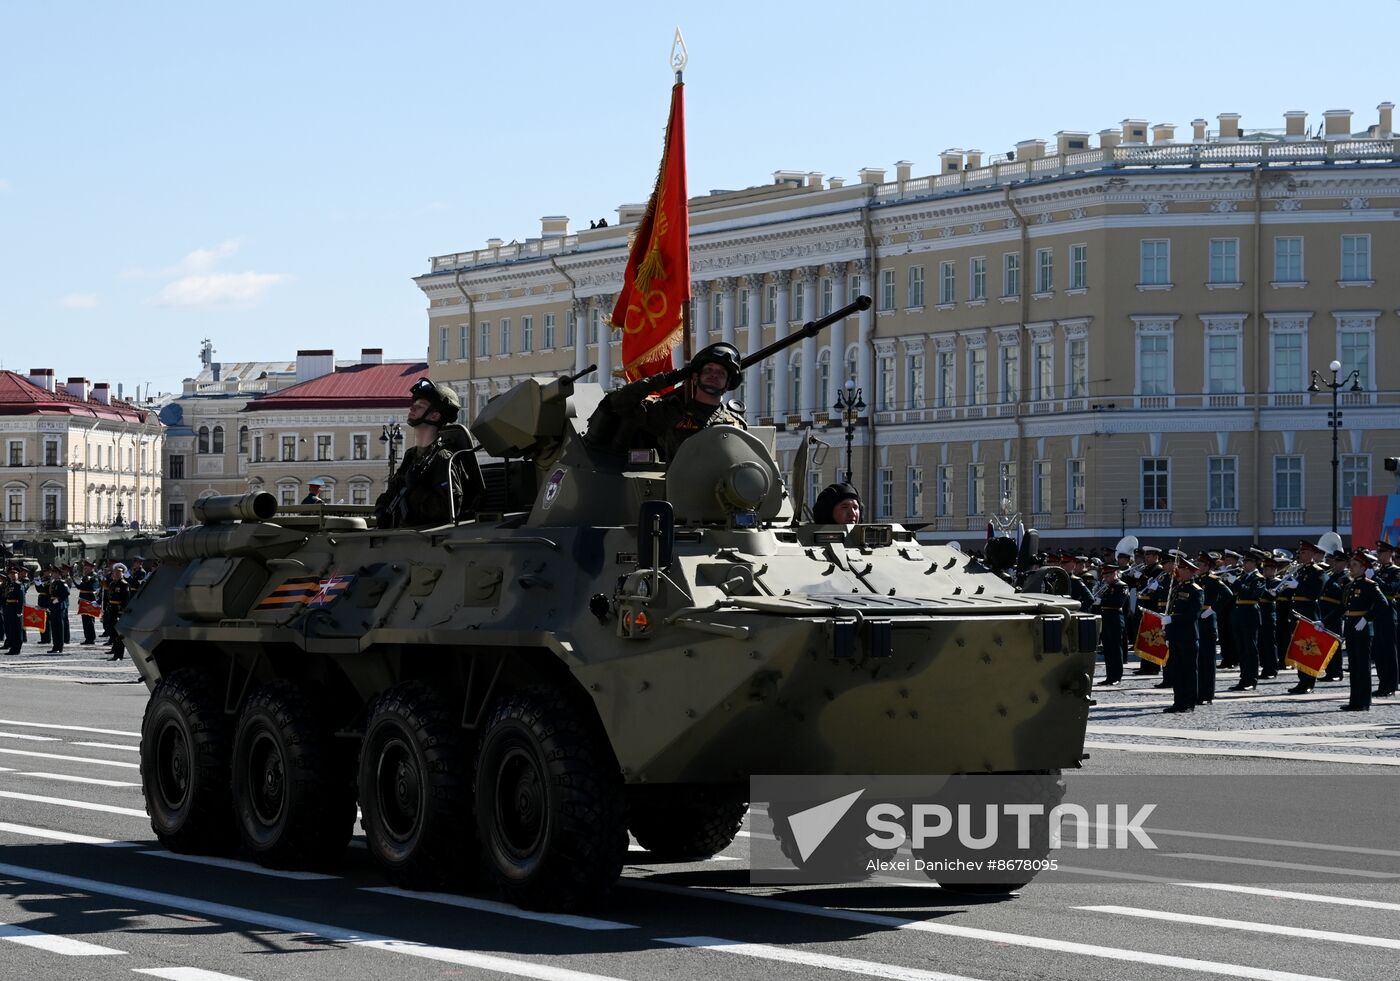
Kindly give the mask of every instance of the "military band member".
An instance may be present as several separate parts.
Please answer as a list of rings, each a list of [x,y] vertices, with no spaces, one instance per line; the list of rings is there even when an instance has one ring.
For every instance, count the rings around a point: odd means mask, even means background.
[[[1315,622],[1320,619],[1320,603],[1328,571],[1327,567],[1319,561],[1324,553],[1315,543],[1301,541],[1297,553],[1300,564],[1293,577],[1292,614]],[[1299,669],[1297,685],[1287,691],[1291,694],[1302,694],[1313,691],[1316,679]],[[1293,617],[1289,617],[1285,629],[1281,634],[1285,656],[1295,622]]]
[[[129,600],[132,591],[129,583],[126,579],[127,567],[121,563],[115,563],[111,568],[111,578],[104,589],[103,621],[112,639],[110,660],[118,660],[124,658],[124,643],[118,628],[118,621]]]
[[[1212,553],[1204,553],[1205,561],[1201,563],[1196,582],[1202,587],[1204,605],[1199,626],[1198,685],[1197,694],[1198,704],[1212,704],[1216,686],[1216,661],[1219,630],[1218,609],[1232,603],[1234,595],[1229,586],[1213,572]]]
[[[1117,564],[1105,563],[1102,568],[1103,584],[1094,610],[1102,620],[1101,637],[1105,668],[1105,679],[1098,684],[1102,686],[1118,686],[1121,682],[1127,650],[1126,617],[1129,600],[1128,589],[1119,576],[1120,568]]]
[[[1345,591],[1348,581],[1348,571],[1349,557],[1346,551],[1340,549],[1327,556],[1329,571],[1319,603],[1320,619],[1323,627],[1339,636],[1343,635]],[[1342,657],[1336,656],[1329,663],[1322,680],[1341,680],[1343,676]]]
[[[1281,589],[1278,560],[1270,555],[1262,561],[1260,569],[1265,589],[1260,599],[1260,629],[1257,642],[1260,664],[1260,679],[1271,679],[1277,676],[1279,667],[1276,622],[1279,615],[1278,593]]]
[[[33,583],[35,594],[35,606],[39,609],[47,611],[49,606],[49,581],[46,573],[39,571],[35,576]],[[40,632],[39,640],[41,644],[51,644],[51,637],[52,617],[46,619],[44,627]]]
[[[82,564],[82,572],[76,582],[80,602],[85,601],[96,604],[101,586],[101,582],[94,569],[93,563],[85,560]],[[95,617],[81,614],[80,618],[83,634],[82,646],[92,646],[96,644]]]
[[[1387,600],[1389,608],[1389,616],[1381,616],[1378,620],[1372,646],[1372,658],[1376,665],[1377,688],[1372,694],[1377,697],[1388,697],[1396,694],[1397,682],[1400,678],[1400,662],[1397,638],[1400,631],[1397,621],[1397,604],[1400,600],[1400,568],[1393,564],[1395,549],[1389,542],[1378,541],[1376,552],[1378,559],[1374,580]]]
[[[16,655],[20,653],[25,637],[23,625],[23,611],[27,587],[21,579],[19,569],[12,567],[8,570],[3,591],[3,612],[7,645],[4,653],[8,655]]]
[[[57,569],[51,569],[46,591],[47,605],[45,609],[47,614],[46,623],[52,646],[49,652],[55,654],[63,653],[66,636],[66,629],[71,591],[66,579],[60,575]]]
[[[1262,550],[1252,547],[1247,549],[1241,560],[1243,571],[1234,586],[1235,597],[1232,626],[1235,636],[1234,646],[1239,660],[1240,679],[1229,691],[1256,691],[1260,668],[1258,644],[1261,618],[1260,606],[1265,590],[1265,580],[1259,569],[1259,562],[1267,556]]]
[[[1379,586],[1367,576],[1368,571],[1373,570],[1378,558],[1372,553],[1357,549],[1350,559],[1350,578],[1345,596],[1346,650],[1350,674],[1350,698],[1342,711],[1366,711],[1370,709],[1372,696],[1370,658],[1375,618],[1388,614],[1389,605]]]
[[[1204,608],[1204,590],[1194,579],[1196,565],[1183,555],[1178,553],[1170,567],[1173,582],[1171,588],[1168,612],[1163,615],[1166,639],[1170,653],[1167,661],[1168,675],[1173,692],[1173,702],[1163,713],[1193,712],[1197,704],[1198,663],[1199,659],[1199,624]]]
[[[1088,612],[1094,607],[1092,592],[1086,583],[1083,574],[1088,562],[1087,556],[1076,555],[1068,557],[1066,569],[1069,575],[1070,587],[1070,598],[1079,601],[1081,611]]]
[[[1168,584],[1166,571],[1161,562],[1161,549],[1155,546],[1143,546],[1141,550],[1144,566],[1137,579],[1136,585],[1137,591],[1136,604],[1139,611],[1145,610],[1157,613],[1163,613]],[[1158,675],[1161,671],[1160,666],[1141,659],[1135,673],[1139,675]],[[1138,624],[1134,623],[1134,638]],[[1159,687],[1169,687],[1163,681]]]
[[[1233,627],[1233,613],[1235,601],[1232,578],[1228,579],[1222,570],[1239,570],[1243,558],[1241,554],[1229,549],[1223,549],[1216,560],[1216,574],[1232,588],[1229,597],[1221,597],[1221,605],[1216,608],[1217,628],[1221,653],[1219,668],[1230,669],[1239,667],[1239,659]]]

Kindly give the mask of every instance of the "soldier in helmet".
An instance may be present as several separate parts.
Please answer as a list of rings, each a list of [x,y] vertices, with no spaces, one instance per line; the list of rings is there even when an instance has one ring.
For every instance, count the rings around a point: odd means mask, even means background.
[[[461,406],[460,398],[452,388],[423,377],[409,389],[412,400],[407,417],[408,425],[414,430],[415,444],[406,450],[397,470],[376,502],[378,527],[398,527],[444,524],[456,517],[469,516],[484,487],[481,474],[473,452],[474,444],[465,427],[456,422]]]
[[[848,483],[833,483],[824,488],[815,501],[812,512],[814,524],[852,524],[859,523],[862,511],[861,499],[855,487]]]
[[[742,380],[742,364],[738,350],[731,344],[721,342],[705,347],[682,368],[640,379],[609,393],[589,420],[588,439],[594,445],[619,451],[630,449],[637,434],[642,432],[654,440],[664,459],[670,461],[683,441],[699,431],[714,425],[725,424],[746,428],[743,405],[737,400],[724,398],[725,394],[736,389]],[[655,397],[657,391],[684,382],[688,382],[667,395]]]

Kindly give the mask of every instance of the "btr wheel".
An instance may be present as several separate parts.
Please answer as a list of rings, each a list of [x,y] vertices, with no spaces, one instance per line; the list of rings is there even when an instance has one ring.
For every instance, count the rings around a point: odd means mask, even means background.
[[[640,845],[654,856],[661,859],[698,859],[711,857],[729,847],[737,836],[748,808],[747,802],[710,798],[702,790],[689,793],[667,794],[663,798],[632,803],[629,815],[629,829]]]
[[[582,907],[604,896],[620,875],[627,841],[621,774],[603,730],[586,706],[554,689],[532,688],[503,695],[496,704],[481,740],[475,776],[476,812],[484,865],[508,899],[529,909],[564,910]]]
[[[184,669],[160,679],[149,699],[143,719],[140,759],[143,792],[154,833],[167,848],[178,853],[217,854],[228,851],[234,836],[229,804],[230,726],[206,677],[193,669]]]
[[[291,683],[281,682],[254,690],[240,716],[233,751],[232,788],[236,824],[244,845],[258,863],[275,868],[319,868],[333,865],[342,857],[354,827],[354,789],[334,744],[334,738],[320,712],[304,690]]]
[[[369,850],[388,878],[400,887],[421,889],[454,883],[470,870],[475,858],[475,837],[472,832],[468,764],[464,735],[443,701],[425,685],[414,681],[387,691],[371,707],[360,760],[359,779],[362,821]]]

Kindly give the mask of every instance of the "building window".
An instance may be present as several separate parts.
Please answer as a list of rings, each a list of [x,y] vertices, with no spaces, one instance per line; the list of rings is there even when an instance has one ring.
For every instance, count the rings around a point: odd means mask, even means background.
[[[316,444],[316,461],[330,461],[333,459],[332,454],[332,436],[329,434],[319,434],[315,436]]]
[[[1087,289],[1087,246],[1082,244],[1070,246],[1070,289]]]
[[[895,359],[893,353],[879,356],[877,380],[878,404],[880,411],[893,411],[897,406]]]
[[[801,395],[802,364],[800,358],[793,358],[789,364],[789,389],[788,394],[789,404],[796,408],[803,408],[798,405]],[[787,411],[789,406],[782,406],[783,411]]]
[[[1341,279],[1345,282],[1362,282],[1371,280],[1370,249],[1370,236],[1366,234],[1342,236]]]
[[[822,316],[826,316],[830,314],[834,308],[833,303],[834,294],[833,287],[833,283],[831,277],[823,277],[820,282],[821,296],[820,311]]]
[[[1138,338],[1138,374],[1139,394],[1146,396],[1169,395],[1170,338],[1162,335],[1145,335]]]
[[[1018,467],[1016,462],[1009,461],[999,464],[999,475],[998,500],[1014,502],[1017,498]]]
[[[935,507],[937,516],[942,517],[952,516],[953,511],[953,496],[952,492],[953,474],[951,465],[939,465],[936,470]]]
[[[877,518],[890,518],[893,513],[893,470],[889,468],[880,468],[877,472]]]
[[[1338,338],[1339,359],[1343,365],[1338,378],[1348,377],[1353,370],[1357,370],[1359,383],[1364,388],[1372,387],[1370,368],[1373,336],[1370,331],[1352,331],[1339,331]]]
[[[1208,457],[1207,507],[1209,511],[1238,511],[1237,486],[1237,460],[1233,457],[1217,457]]]
[[[238,433],[238,453],[245,456],[249,451],[249,431],[247,426],[240,426]]]
[[[1341,485],[1339,506],[1344,509],[1353,508],[1353,497],[1370,495],[1370,457],[1366,455],[1345,455],[1340,458],[1340,473]]]
[[[1169,239],[1145,239],[1140,241],[1140,285],[1170,285],[1170,262]]]
[[[1209,257],[1208,282],[1214,284],[1232,284],[1240,282],[1238,259],[1238,239],[1229,238],[1225,239],[1211,239],[1209,243]]]
[[[470,324],[463,324],[459,326],[458,351],[459,349],[458,358],[464,360],[470,357],[470,345],[471,341],[470,328]]]
[[[19,488],[9,488],[6,493],[6,520],[13,523],[20,523],[24,521],[24,491]]]
[[[1011,403],[1019,400],[1019,347],[1014,345],[999,347],[999,371],[1000,399],[1002,403]]]
[[[1069,459],[1067,463],[1067,491],[1066,512],[1081,513],[1085,511],[1085,480],[1084,461],[1080,459]]]
[[[940,350],[937,354],[936,398],[938,407],[943,408],[950,407],[956,404],[955,385],[955,353],[951,350]]]
[[[1036,292],[1041,294],[1053,292],[1054,287],[1054,273],[1053,250],[1048,248],[1036,250]]]
[[[1169,461],[1165,458],[1144,458],[1141,463],[1141,511],[1170,511],[1169,482]]]
[[[478,327],[478,344],[477,357],[488,357],[490,354],[490,337],[491,325],[489,321],[482,321]]]
[[[171,503],[169,506],[169,525],[172,527],[182,527],[185,522],[185,507],[184,503]]]
[[[1081,337],[1067,340],[1066,347],[1068,374],[1068,381],[1067,397],[1072,398],[1083,398],[1087,396],[1088,373],[1087,358],[1087,340]]]
[[[804,316],[804,281],[799,278],[792,281],[790,295],[790,320],[801,320]]]
[[[1041,400],[1054,398],[1053,341],[1036,342],[1032,349],[1033,360],[1032,399]]]
[[[1033,462],[1033,503],[1032,510],[1036,513],[1049,513],[1051,506],[1052,462],[1044,460]]]
[[[971,463],[968,468],[968,508],[967,513],[970,517],[985,514],[985,463]]]
[[[920,409],[924,407],[925,395],[925,357],[923,353],[911,353],[906,360],[907,374],[906,390],[907,388],[909,407],[913,409]]]
[[[252,462],[263,462],[263,446],[262,435],[253,437],[253,445],[251,457]]]
[[[770,360],[765,362],[761,370],[762,391],[761,398],[760,414],[772,417],[775,413],[774,402],[774,390],[775,378],[773,362]]]
[[[849,301],[862,294],[863,280],[861,274],[852,274],[849,278],[846,296]]]
[[[521,321],[521,351],[526,353],[533,351],[533,316],[522,316]]]
[[[1233,334],[1209,334],[1207,338],[1207,394],[1237,393],[1240,388],[1240,365],[1239,352],[1240,336]]]
[[[353,505],[367,505],[369,502],[369,485],[363,482],[356,482],[350,484],[350,503]]]
[[[1274,509],[1279,510],[1301,510],[1303,506],[1303,460],[1301,456],[1276,456],[1274,460]]]
[[[212,431],[212,453],[216,454],[220,454],[224,453],[225,449],[224,428],[220,425],[216,425]]]
[[[577,315],[570,311],[566,316],[566,329],[565,346],[572,347],[576,345],[577,335]]]
[[[985,348],[974,348],[969,353],[969,405],[982,405],[987,403],[987,353]]]
[[[1006,253],[1003,257],[1003,289],[1002,296],[1007,297],[1019,296],[1021,291],[1020,277],[1021,273],[1021,258],[1019,253]]]
[[[1303,361],[1304,335],[1296,332],[1273,333],[1271,340],[1273,348],[1273,374],[1272,391],[1276,393],[1298,393],[1304,391],[1304,372]]]
[[[974,257],[970,260],[969,269],[969,300],[985,300],[987,295],[987,270],[985,257]]]
[[[906,496],[906,514],[910,517],[921,517],[923,513],[922,497],[923,493],[923,471],[921,467],[912,466],[907,469]]]
[[[924,306],[924,268],[920,266],[911,266],[908,272],[908,297],[907,308],[919,308]]]
[[[764,286],[764,292],[763,323],[767,324],[771,324],[776,321],[777,311],[776,307],[777,295],[777,289],[776,285],[771,283]]]
[[[368,440],[369,438],[367,434],[352,434],[352,460],[364,460],[368,459]]]
[[[940,262],[939,295],[939,304],[950,304],[955,302],[955,288],[956,274],[955,263],[951,261]]]
[[[297,485],[291,484],[279,485],[279,497],[281,505],[296,505],[298,502],[297,498],[298,490]]]
[[[748,288],[741,288],[738,292],[738,296],[736,316],[736,326],[746,328],[749,326],[749,314],[748,310],[750,291]]]
[[[199,454],[208,454],[210,451],[210,432],[208,426],[200,426],[197,432],[197,441],[196,452]],[[99,467],[101,459],[101,447],[98,447]]]
[[[511,340],[512,326],[510,318],[503,318],[500,322],[500,346],[499,353],[502,355],[507,355],[511,353]]]
[[[172,454],[169,458],[169,475],[170,479],[184,479],[185,475],[185,456]]]
[[[449,328],[443,325],[439,330],[439,343],[438,360],[445,363],[448,359]]]
[[[57,467],[59,464],[59,445],[56,440],[46,439],[44,443],[44,466],[49,467]]]
[[[881,270],[881,286],[880,309],[885,311],[894,310],[896,301],[895,288],[895,271],[891,269]]]
[[[294,435],[285,435],[281,437],[281,460],[284,462],[295,462],[296,458],[296,445],[297,437]]]
[[[1274,265],[1273,278],[1275,282],[1286,283],[1302,282],[1304,274],[1303,259],[1303,241],[1302,237],[1280,236],[1274,238]]]
[[[555,347],[556,333],[556,315],[552,313],[548,313],[544,315],[544,322],[543,345],[545,350],[551,350]]]

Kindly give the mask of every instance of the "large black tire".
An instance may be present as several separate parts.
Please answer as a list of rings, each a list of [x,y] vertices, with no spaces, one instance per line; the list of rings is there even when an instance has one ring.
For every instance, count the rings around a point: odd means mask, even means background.
[[[804,859],[792,830],[789,817],[803,809],[785,801],[771,801],[767,806],[773,834],[784,857],[797,869],[803,870],[805,880],[838,883],[859,881],[869,878],[873,873],[869,867],[872,860],[889,857],[884,852],[873,847],[865,840],[868,830],[859,818],[862,810],[854,808],[831,830],[815,852]]]
[[[476,863],[475,837],[472,832],[470,787],[466,739],[441,698],[422,682],[408,682],[387,691],[371,706],[360,758],[359,777],[362,823],[370,853],[392,883],[404,888],[421,889],[457,884]]]
[[[604,732],[586,705],[559,690],[537,687],[503,694],[496,702],[482,737],[475,774],[476,815],[485,869],[507,898],[523,908],[554,911],[575,909],[594,903],[607,893],[620,875],[628,844],[621,774]]]
[[[160,679],[151,695],[143,717],[140,762],[143,791],[154,834],[170,851],[191,854],[225,854],[235,841],[229,794],[231,747],[231,727],[207,678],[195,669],[182,669]]]
[[[245,848],[257,863],[268,867],[290,869],[322,869],[335,866],[343,856],[354,828],[354,788],[342,753],[314,700],[300,687],[290,682],[278,682],[255,689],[248,699],[238,722],[234,744],[231,785],[236,826]]]
[[[725,850],[736,838],[748,809],[748,803],[711,799],[700,792],[641,802],[634,802],[629,813],[629,830],[643,848],[659,859],[668,860],[707,858]]]

